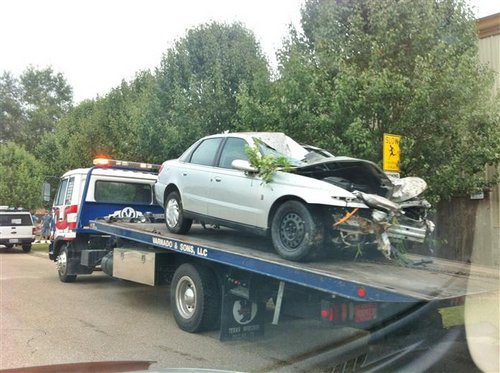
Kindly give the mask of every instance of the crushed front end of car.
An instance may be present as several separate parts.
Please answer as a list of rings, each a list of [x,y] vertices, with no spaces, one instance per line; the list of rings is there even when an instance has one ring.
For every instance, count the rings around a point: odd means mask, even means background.
[[[387,258],[394,256],[393,249],[393,241],[410,241],[420,243],[424,243],[429,234],[434,230],[434,224],[426,218],[427,210],[431,205],[424,199],[415,199],[401,203],[394,202],[381,196],[355,191],[353,193],[369,207],[365,209],[360,208],[340,210],[332,208],[330,212],[333,220],[333,242],[339,245],[349,247],[349,246],[370,245],[376,244],[378,249]]]
[[[366,246],[375,246],[387,258],[392,258],[396,256],[394,242],[409,242],[424,243],[434,229],[434,223],[428,219],[427,214],[431,204],[421,196],[427,187],[426,182],[419,177],[410,177],[399,179],[391,179],[373,163],[369,161],[345,157],[330,157],[298,168],[294,171],[299,174],[321,180],[351,192],[356,198],[351,204],[365,207],[342,207],[334,206],[327,208],[327,217],[330,221],[331,230],[330,235],[332,243],[338,247],[352,247],[359,250]]]

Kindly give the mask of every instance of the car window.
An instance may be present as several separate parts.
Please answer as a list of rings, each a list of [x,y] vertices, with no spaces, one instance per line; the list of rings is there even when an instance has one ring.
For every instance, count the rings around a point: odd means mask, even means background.
[[[223,138],[209,138],[211,139],[204,140],[197,148],[193,153],[191,157],[191,163],[203,165],[213,165],[216,153],[219,146]]]
[[[232,162],[235,160],[248,160],[248,157],[245,151],[245,147],[248,143],[244,140],[239,138],[228,138],[225,143],[221,154],[219,163],[219,167],[228,168],[232,168]]]
[[[150,184],[129,183],[112,181],[98,180],[95,185],[95,190],[94,195],[96,202],[132,203],[137,203],[150,204],[152,196]]]
[[[0,226],[9,226],[28,225],[32,225],[32,221],[30,215],[28,214],[7,214],[3,215],[4,214],[0,215]]]
[[[200,141],[198,141],[193,144],[185,151],[183,153],[179,158],[179,161],[184,162],[188,162],[191,154],[192,154],[193,150],[194,149],[196,148],[199,142]]]

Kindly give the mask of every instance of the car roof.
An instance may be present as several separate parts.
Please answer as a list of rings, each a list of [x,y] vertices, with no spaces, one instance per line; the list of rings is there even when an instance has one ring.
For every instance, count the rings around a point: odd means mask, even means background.
[[[17,214],[15,215],[26,214],[31,215],[31,212],[26,210],[0,210],[0,214]]]
[[[296,159],[303,159],[308,152],[307,150],[294,140],[285,134],[281,132],[229,132],[225,133],[207,136],[202,139],[222,137],[237,137],[245,139],[251,144],[253,138],[258,138],[264,142],[281,153]]]
[[[206,136],[203,138],[222,137],[237,137],[250,139],[254,137],[260,138],[263,137],[277,136],[281,137],[286,136],[284,133],[280,132],[225,132],[223,133],[215,134]]]

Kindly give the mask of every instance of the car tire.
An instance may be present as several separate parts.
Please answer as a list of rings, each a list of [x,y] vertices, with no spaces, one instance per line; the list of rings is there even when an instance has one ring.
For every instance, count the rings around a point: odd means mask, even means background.
[[[67,246],[67,244],[63,244],[56,259],[56,263],[59,277],[60,281],[66,283],[70,283],[75,281],[78,275],[73,274],[69,274],[69,252]]]
[[[293,261],[303,261],[313,256],[316,250],[320,248],[324,241],[324,226],[319,220],[319,216],[315,214],[312,208],[299,201],[293,200],[285,202],[278,207],[272,219],[271,226],[271,236],[273,245],[278,254],[285,259]]]
[[[220,319],[221,303],[221,293],[216,276],[209,268],[203,266],[186,263],[179,266],[175,272],[172,281],[170,294],[172,311],[176,322],[180,329],[192,333],[214,329],[218,327]]]
[[[192,223],[192,219],[188,219],[184,217],[182,203],[181,199],[177,191],[172,191],[174,192],[169,193],[165,201],[165,222],[168,230],[173,233],[185,234],[190,230]]]
[[[24,244],[23,246],[22,244],[22,249],[24,253],[28,253],[31,252],[32,246],[31,244]]]

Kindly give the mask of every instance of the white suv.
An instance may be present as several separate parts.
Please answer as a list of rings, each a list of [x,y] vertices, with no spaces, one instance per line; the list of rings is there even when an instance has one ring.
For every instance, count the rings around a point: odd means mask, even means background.
[[[27,211],[11,209],[5,206],[0,206],[0,245],[6,246],[7,248],[11,248],[15,245],[21,245],[24,252],[30,252],[32,247],[32,243],[35,239],[35,229],[32,218],[31,213]]]

